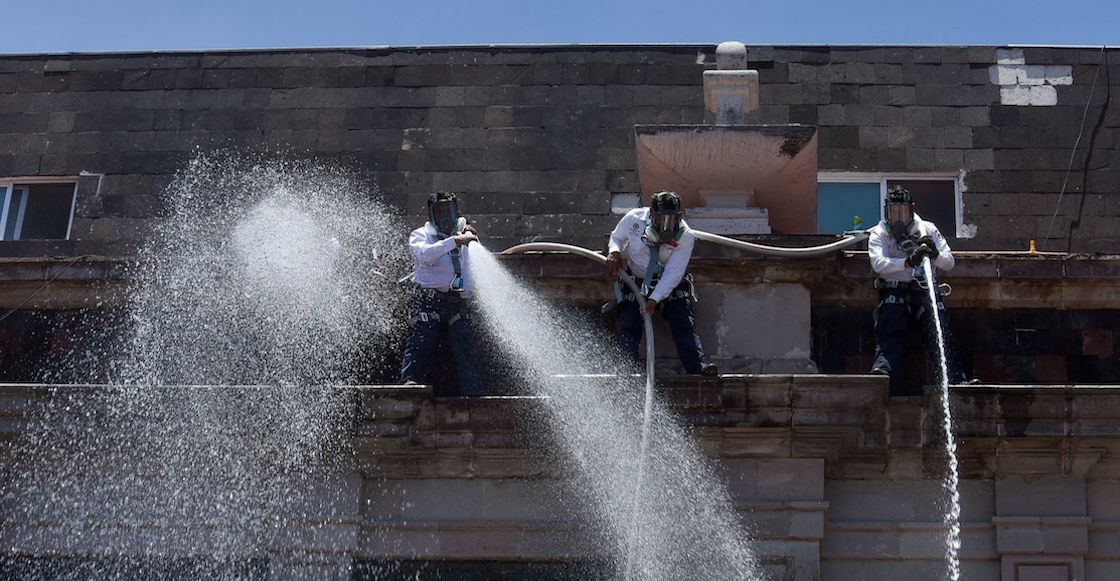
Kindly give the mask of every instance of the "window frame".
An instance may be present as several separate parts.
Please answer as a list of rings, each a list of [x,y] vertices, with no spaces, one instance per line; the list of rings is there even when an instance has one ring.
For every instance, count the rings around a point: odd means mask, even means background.
[[[954,238],[971,238],[964,229],[962,194],[964,190],[964,177],[963,172],[931,172],[917,173],[895,172],[828,172],[818,172],[817,183],[879,183],[880,189],[880,220],[882,220],[881,210],[886,199],[888,181],[931,181],[952,182],[954,191],[954,213],[955,217],[954,232]]]
[[[73,184],[73,190],[71,194],[71,202],[67,218],[67,224],[65,238],[49,240],[70,240],[74,220],[79,182],[79,176],[35,176],[33,177],[7,178],[0,178],[0,188],[4,189],[3,198],[0,202],[0,242],[16,242],[24,240],[21,236],[28,201],[30,197],[30,186],[56,184]],[[19,186],[24,186],[26,191],[20,202],[14,230],[10,239],[5,237],[6,224],[11,211],[11,203],[14,193]]]

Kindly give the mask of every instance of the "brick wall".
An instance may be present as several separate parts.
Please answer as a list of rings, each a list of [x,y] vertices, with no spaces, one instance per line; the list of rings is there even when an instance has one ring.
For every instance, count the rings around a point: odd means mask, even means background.
[[[498,247],[529,239],[568,241],[596,247],[615,219],[610,212],[611,194],[638,191],[632,129],[635,123],[702,123],[701,71],[711,66],[713,46],[567,47],[340,50],[17,56],[0,57],[0,176],[75,175],[82,171],[105,172],[100,188],[82,188],[71,243],[25,242],[0,244],[0,255],[127,254],[162,205],[161,193],[192,151],[231,148],[319,159],[353,169],[409,217],[419,216],[426,193],[440,188],[463,192],[465,209]],[[1094,82],[1098,82],[1049,248],[1111,253],[1120,239],[1120,206],[1112,202],[1120,180],[1119,113],[1108,97],[1120,80],[1116,51],[1087,48],[1026,48],[1015,54],[990,47],[751,47],[748,59],[761,74],[761,107],[753,122],[818,124],[820,170],[883,172],[965,172],[964,223],[976,226],[976,238],[958,243],[961,248],[1019,249],[1045,234]],[[1036,81],[1055,102],[1027,99]],[[1037,71],[1062,75],[1068,66],[1069,83],[1031,76]]]

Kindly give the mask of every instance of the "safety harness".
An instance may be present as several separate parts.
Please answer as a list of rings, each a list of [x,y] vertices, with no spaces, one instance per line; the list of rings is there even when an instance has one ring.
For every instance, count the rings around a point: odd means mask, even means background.
[[[415,309],[409,320],[412,324],[419,322],[438,322],[442,320],[441,308],[450,301],[455,302],[462,300],[462,293],[452,291],[442,292],[435,289],[416,286],[413,290]],[[457,312],[447,318],[447,324],[451,326],[461,319],[461,314]]]
[[[462,258],[461,249],[457,246],[448,252],[455,275],[449,286],[449,291],[443,292],[433,288],[414,286],[413,295],[416,300],[417,306],[416,312],[410,317],[410,323],[423,322],[438,322],[442,318],[439,309],[447,301],[456,301],[461,299],[464,288],[464,282],[462,274]],[[445,235],[439,232],[438,228],[433,222],[432,225],[441,240],[462,233],[467,223],[465,218],[459,216],[454,232],[450,235]],[[454,313],[447,321],[449,326],[455,324],[461,317],[459,313]],[[438,303],[426,305],[436,310],[421,310],[425,299]]]
[[[643,297],[648,297],[659,282],[664,270],[659,261],[660,245],[665,244],[675,248],[687,230],[683,222],[674,234],[673,238],[663,242],[651,222],[646,227],[641,239],[649,250],[649,256],[640,290]],[[675,289],[662,302],[667,302],[683,298],[691,298],[694,302],[698,302],[691,274],[686,273],[681,281],[687,284],[687,290]],[[633,292],[623,293],[620,285],[616,280],[615,285],[616,302],[638,300]],[[633,274],[627,267],[627,274]]]

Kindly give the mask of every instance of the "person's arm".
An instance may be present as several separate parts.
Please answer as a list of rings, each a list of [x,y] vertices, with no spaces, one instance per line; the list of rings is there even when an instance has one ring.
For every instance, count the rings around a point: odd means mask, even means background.
[[[623,264],[622,252],[626,247],[627,241],[626,237],[628,228],[632,220],[630,214],[626,214],[618,223],[612,232],[608,244],[608,258],[606,264],[608,275],[612,278],[617,278]]]
[[[409,243],[410,251],[413,256],[419,263],[430,266],[434,265],[441,257],[447,254],[456,247],[457,243],[455,237],[450,237],[434,242],[428,242],[427,235],[423,229],[417,229],[412,232]]]
[[[879,274],[891,274],[905,271],[909,268],[906,264],[906,259],[902,257],[894,258],[887,256],[886,251],[886,246],[888,242],[888,235],[884,234],[881,226],[878,226],[871,234],[868,241],[868,252],[872,269]]]
[[[670,254],[659,282],[650,294],[650,301],[660,302],[671,294],[685,275],[694,245],[694,237],[690,234],[686,234],[679,245]],[[651,252],[657,251],[651,248]]]
[[[611,233],[608,245],[608,254],[623,252],[626,248],[628,231],[633,218],[629,213],[619,221]]]
[[[938,252],[937,258],[933,260],[934,266],[941,271],[948,271],[953,269],[955,265],[955,258],[946,240],[937,227],[931,223],[927,223],[930,230],[928,234],[931,238]]]

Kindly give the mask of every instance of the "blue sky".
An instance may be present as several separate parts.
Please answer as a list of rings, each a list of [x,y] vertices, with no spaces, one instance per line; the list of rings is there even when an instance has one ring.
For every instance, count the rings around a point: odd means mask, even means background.
[[[518,43],[712,43],[731,39],[757,44],[1120,44],[1120,0],[832,0],[715,1],[711,0],[554,0],[546,2],[535,0],[267,0],[4,0],[1,12],[7,25],[0,39],[0,53],[278,47]]]

